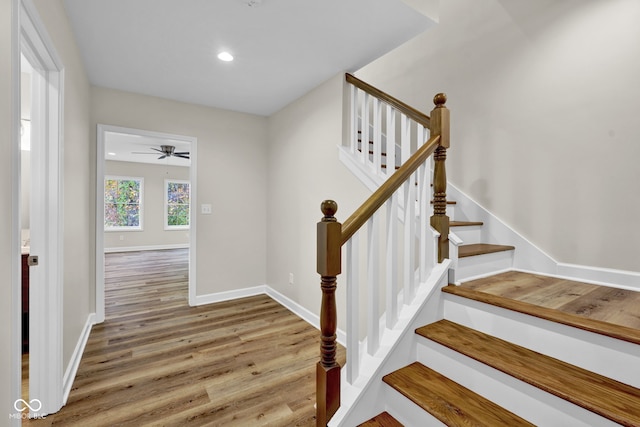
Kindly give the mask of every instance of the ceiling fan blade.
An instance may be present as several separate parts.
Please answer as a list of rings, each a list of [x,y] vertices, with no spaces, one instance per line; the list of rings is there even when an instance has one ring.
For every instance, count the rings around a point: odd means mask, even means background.
[[[175,157],[183,158],[188,159],[190,159],[189,155],[179,154],[181,153],[175,153],[174,156]]]
[[[188,155],[191,153],[187,152],[175,152],[172,154],[179,155]]]
[[[163,159],[167,157],[167,155],[163,155],[159,157],[157,158],[159,159]]]
[[[164,151],[160,149],[158,149],[154,147],[150,147],[150,149],[157,151],[157,152],[164,153]]]
[[[132,152],[132,154],[150,154],[155,155],[158,153],[142,152]]]

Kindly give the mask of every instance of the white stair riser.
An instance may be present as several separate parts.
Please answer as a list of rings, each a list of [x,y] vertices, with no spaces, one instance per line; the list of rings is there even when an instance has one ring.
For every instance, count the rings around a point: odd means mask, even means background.
[[[444,424],[393,388],[385,383],[383,391],[386,411],[406,427],[437,427],[446,426]]]
[[[482,226],[463,226],[451,227],[451,231],[460,239],[463,241],[463,244],[467,244],[478,243],[482,242]]]
[[[537,425],[548,427],[567,427],[617,426],[618,425],[600,416],[521,381],[432,341],[419,337],[417,347],[417,360],[426,365],[519,416]]]
[[[455,280],[458,281],[474,277],[488,275],[492,273],[499,272],[512,268],[513,262],[514,250],[493,253],[474,256],[459,258],[457,267],[455,273]]]
[[[640,388],[640,370],[631,368],[637,365],[640,355],[640,346],[623,341],[516,312],[449,294],[444,294],[444,315],[446,319],[555,358],[630,385]]]

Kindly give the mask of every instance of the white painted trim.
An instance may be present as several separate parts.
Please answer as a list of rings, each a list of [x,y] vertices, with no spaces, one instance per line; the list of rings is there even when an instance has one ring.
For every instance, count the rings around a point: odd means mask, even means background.
[[[106,132],[124,133],[162,139],[171,139],[188,142],[190,146],[191,160],[190,171],[191,193],[191,206],[197,206],[197,138],[189,136],[165,133],[111,125],[97,124],[96,151],[96,226],[96,288],[95,297],[96,315],[95,322],[100,323],[104,321],[105,317],[104,301],[105,297],[104,280],[104,254],[108,251],[104,246],[104,196],[104,168],[105,161],[104,157],[105,145],[104,136]],[[196,245],[197,220],[196,209],[190,209],[189,245],[189,270],[188,297],[190,306],[198,305],[196,297],[196,259]],[[146,247],[129,248],[129,250],[149,250],[150,246]],[[125,248],[115,248],[119,251],[125,251]],[[160,249],[168,249],[168,247],[160,247]]]
[[[265,285],[266,289],[266,294],[287,308],[299,317],[306,321],[315,328],[319,330],[320,328],[320,317],[301,305],[267,285]],[[346,332],[340,329],[337,329],[336,333],[338,342],[346,348]]]
[[[189,272],[188,295],[188,302],[190,306],[195,305],[197,290],[197,232],[197,192],[198,188],[197,183],[197,145],[197,138],[193,137],[191,141],[190,148],[190,157],[191,161],[190,170],[190,215],[189,240]]]
[[[513,270],[527,273],[543,275],[568,280],[576,281],[591,284],[635,291],[640,291],[640,273],[628,271],[601,268],[577,265],[558,263],[559,272],[563,272],[566,274],[548,274],[530,270],[514,269]]]
[[[270,297],[307,322],[315,328],[319,330],[320,321],[319,317],[298,303],[285,296],[268,285],[260,285],[258,286],[203,295],[198,295],[196,299],[198,306],[253,296],[265,294]],[[346,345],[346,333],[338,328],[337,333],[337,341],[344,346]]]
[[[21,77],[20,66],[21,59],[20,54],[20,0],[11,0],[11,80],[12,84],[11,95],[11,108],[12,112],[11,123],[11,155],[13,167],[11,175],[12,179],[12,190],[11,201],[12,205],[11,236],[11,317],[13,325],[11,329],[11,394],[10,398],[14,402],[21,397],[22,387],[21,346],[22,348],[21,327],[22,306],[21,295],[21,232],[20,209],[21,175],[20,122],[20,81]],[[18,427],[22,424],[20,419],[12,418],[9,424],[13,427]]]
[[[16,52],[14,43],[12,63],[20,65],[20,53],[24,54],[34,68],[34,97],[38,97],[37,102],[32,105],[32,117],[39,125],[32,127],[32,132],[38,135],[39,146],[34,147],[41,159],[42,185],[34,185],[36,195],[46,200],[40,214],[45,217],[31,219],[42,228],[39,244],[32,236],[32,243],[42,258],[42,262],[36,274],[30,300],[30,361],[29,388],[30,398],[39,398],[43,405],[39,412],[45,414],[57,412],[62,405],[62,370],[63,308],[62,304],[63,282],[63,174],[64,72],[64,67],[44,24],[31,0],[18,0],[14,5],[13,28],[18,30],[15,40],[19,47]],[[13,100],[13,115],[19,117],[20,102],[19,98]],[[14,328],[20,330],[20,317],[16,315]],[[19,73],[15,81],[18,87],[21,77]],[[12,351],[21,352],[18,346]],[[19,188],[19,184],[14,183],[13,188]],[[18,229],[19,222],[13,226]],[[21,293],[18,286],[16,294]]]
[[[260,286],[220,292],[201,295],[197,295],[195,305],[197,306],[221,302],[258,295],[267,293],[266,289],[266,285],[260,285]]]
[[[368,166],[361,162],[357,158],[357,154],[350,153],[346,147],[338,145],[339,160],[371,191],[373,192],[379,188],[384,183],[384,179],[380,177],[370,170]]]
[[[65,371],[63,378],[63,405],[66,405],[67,400],[71,390],[72,385],[78,370],[84,350],[88,341],[92,327],[96,324],[95,319],[95,313],[90,313],[87,319],[73,353]]]
[[[564,276],[575,278],[572,280],[578,280],[590,283],[609,286],[631,290],[640,291],[640,272],[629,271],[587,266],[564,263],[558,263],[558,273],[561,277]]]
[[[126,252],[145,251],[162,250],[175,249],[189,249],[190,245],[189,242],[185,244],[178,244],[156,245],[136,246],[122,247],[118,247],[104,248],[104,253],[113,253]]]

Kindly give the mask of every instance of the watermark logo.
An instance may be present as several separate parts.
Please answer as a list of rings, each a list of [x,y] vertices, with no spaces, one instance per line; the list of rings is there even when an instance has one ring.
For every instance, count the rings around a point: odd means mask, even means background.
[[[42,402],[38,399],[32,399],[28,402],[23,399],[17,399],[14,403],[14,409],[19,412],[8,415],[10,416],[8,418],[25,419],[29,418],[34,419],[42,419],[46,418],[46,415],[40,415],[36,413],[42,408]],[[31,415],[30,415],[28,411],[31,411]]]

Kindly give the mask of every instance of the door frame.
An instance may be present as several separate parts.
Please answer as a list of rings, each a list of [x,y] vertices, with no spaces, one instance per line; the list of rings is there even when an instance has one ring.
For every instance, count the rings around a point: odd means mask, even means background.
[[[110,132],[124,133],[146,137],[183,141],[190,143],[190,157],[191,161],[189,174],[190,184],[190,216],[189,239],[189,266],[188,289],[188,299],[191,306],[196,306],[196,241],[197,217],[196,213],[197,199],[197,138],[183,135],[179,135],[153,131],[102,124],[97,124],[96,151],[96,234],[95,238],[96,246],[96,299],[95,303],[96,311],[96,324],[105,321],[105,286],[104,263],[104,202],[105,152],[105,133]]]
[[[29,400],[38,399],[42,406],[33,415],[43,415],[57,412],[63,405],[63,327],[62,323],[63,307],[62,301],[63,283],[63,155],[63,120],[64,66],[32,0],[13,0],[13,35],[12,60],[16,83],[21,81],[20,64],[22,53],[34,69],[32,80],[33,99],[31,128],[32,136],[32,153],[36,153],[38,165],[45,169],[37,179],[32,180],[32,200],[39,200],[38,209],[31,209],[36,215],[29,220],[40,228],[37,245],[41,262],[36,273],[36,288],[30,287],[30,333]],[[21,340],[14,340],[12,392],[16,400],[21,398]],[[17,167],[13,170],[12,187],[14,201],[19,202],[21,186],[21,151],[18,131],[15,135],[13,147]],[[21,281],[19,273],[13,279],[14,333],[21,337]],[[12,225],[14,232],[14,269],[19,269],[21,261],[20,240],[20,203],[14,203]],[[14,129],[20,129],[20,100],[19,85],[13,97],[13,111]]]

